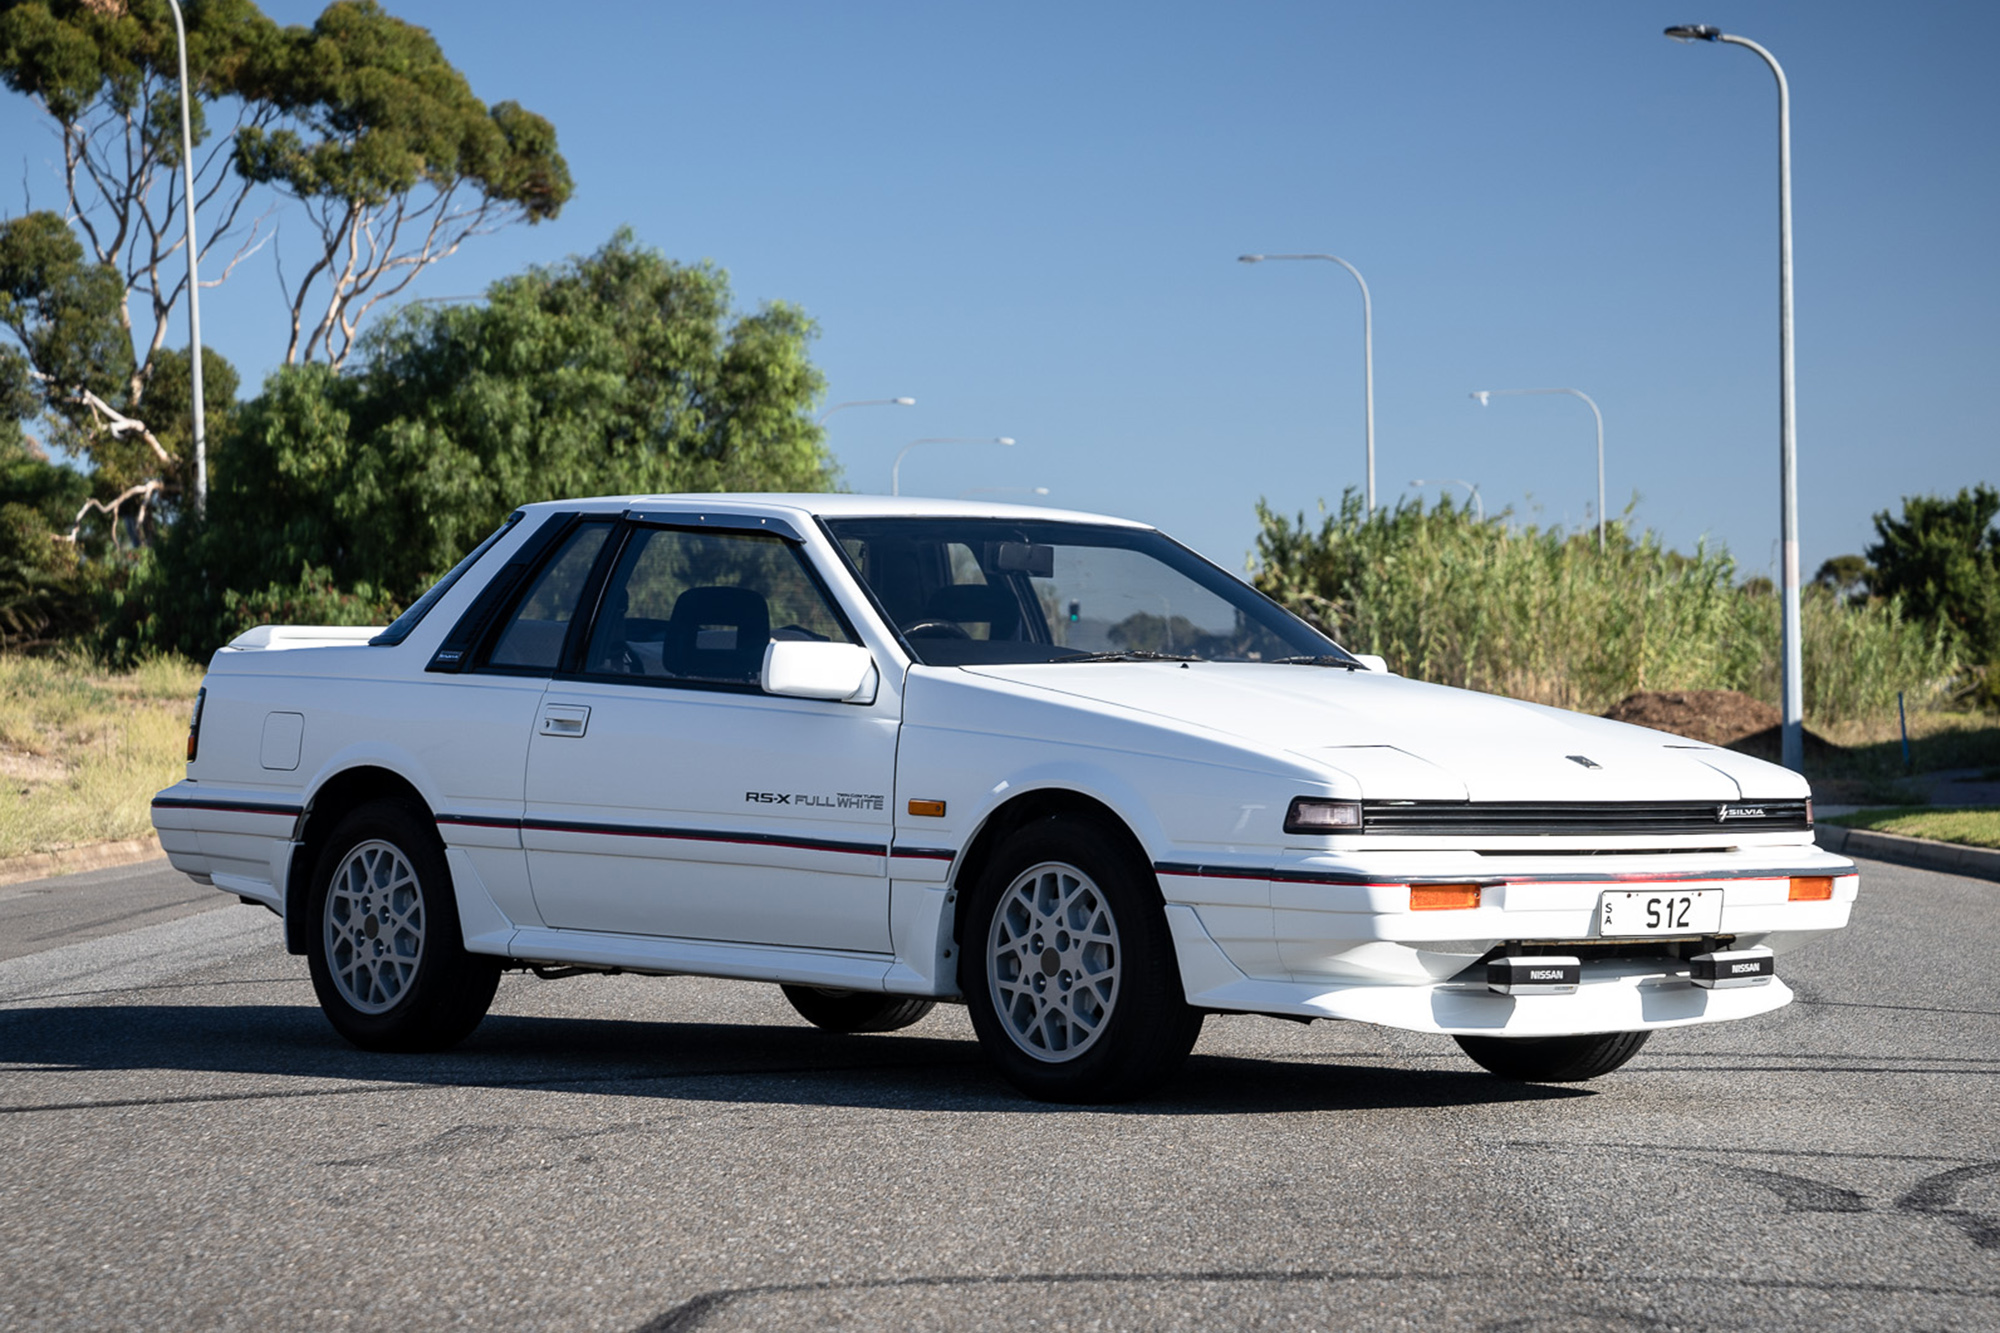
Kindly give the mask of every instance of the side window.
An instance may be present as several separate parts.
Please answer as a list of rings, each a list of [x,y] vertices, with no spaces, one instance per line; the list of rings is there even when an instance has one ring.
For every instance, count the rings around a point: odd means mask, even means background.
[[[773,535],[643,528],[631,535],[607,586],[583,666],[589,674],[649,680],[755,684],[759,677],[767,644],[773,640],[853,641],[791,544]]]
[[[563,644],[593,564],[612,526],[606,522],[581,523],[542,569],[502,631],[487,661],[490,666],[553,671],[559,661]]]

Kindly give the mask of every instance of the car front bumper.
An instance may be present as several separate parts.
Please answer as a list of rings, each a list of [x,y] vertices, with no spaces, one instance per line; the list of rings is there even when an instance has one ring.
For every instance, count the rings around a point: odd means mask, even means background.
[[[1451,856],[1288,854],[1266,870],[1163,864],[1160,869],[1186,993],[1198,1008],[1344,1019],[1439,1033],[1542,1036],[1637,1030],[1744,1018],[1784,1006],[1792,995],[1781,979],[1720,991],[1697,985],[1688,955],[1714,948],[1765,948],[1779,956],[1847,923],[1859,884],[1852,862],[1797,844],[1710,858],[1631,856],[1505,858]],[[1695,938],[1606,936],[1600,928],[1605,893],[1657,886],[1721,891],[1721,924]],[[1574,953],[1583,959],[1579,985],[1568,995],[1505,995],[1488,989],[1484,959],[1515,953]],[[1412,910],[1411,886],[1438,883],[1479,885],[1479,906],[1453,910]],[[1832,879],[1830,897],[1813,902],[1792,899],[1794,878]],[[1268,882],[1268,926],[1249,903],[1250,874]]]

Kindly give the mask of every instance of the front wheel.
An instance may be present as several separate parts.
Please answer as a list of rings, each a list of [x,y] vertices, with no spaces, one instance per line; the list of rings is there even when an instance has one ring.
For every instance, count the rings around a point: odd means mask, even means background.
[[[1028,1097],[1061,1102],[1112,1102],[1136,1097],[1156,1087],[1181,1066],[1199,1034],[1203,1015],[1186,1003],[1157,885],[1108,828],[1076,816],[1057,816],[1031,823],[1006,840],[971,893],[963,929],[959,983],[981,1046],[1006,1078]]]
[[[1524,1082],[1581,1082],[1612,1072],[1633,1058],[1649,1038],[1650,1031],[1531,1038],[1509,1038],[1459,1035],[1455,1039],[1467,1055],[1486,1070],[1506,1079]]]
[[[314,988],[326,1015],[337,1031],[356,1046],[375,1051],[425,1051],[447,1049],[468,1035],[484,1016],[497,989],[501,960],[465,951],[444,850],[433,827],[403,804],[383,801],[356,808],[340,821],[318,859],[308,905],[311,923],[308,958]]]
[[[908,1027],[922,1019],[933,1009],[935,1002],[926,998],[799,985],[784,984],[780,989],[797,1013],[819,1029],[844,1034],[884,1033]]]

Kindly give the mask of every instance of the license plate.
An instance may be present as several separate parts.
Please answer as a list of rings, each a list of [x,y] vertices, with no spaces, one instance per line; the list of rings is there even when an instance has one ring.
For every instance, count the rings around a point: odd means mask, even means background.
[[[1605,891],[1600,899],[1599,934],[1605,937],[1622,937],[1703,934],[1720,931],[1723,896],[1721,889],[1655,889],[1632,891]]]

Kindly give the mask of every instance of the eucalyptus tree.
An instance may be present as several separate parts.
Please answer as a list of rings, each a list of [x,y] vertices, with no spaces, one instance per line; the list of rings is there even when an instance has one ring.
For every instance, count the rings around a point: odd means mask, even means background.
[[[166,0],[0,0],[0,82],[34,100],[54,124],[60,149],[61,210],[28,214],[40,230],[30,244],[48,246],[48,222],[74,223],[82,263],[115,277],[119,297],[110,312],[132,346],[119,361],[119,407],[140,409],[157,354],[171,334],[171,316],[187,293],[176,38]],[[281,31],[248,0],[190,0],[187,26],[196,194],[209,282],[221,282],[267,238],[266,217],[243,226],[243,214],[257,183],[235,167],[236,135],[274,121],[281,112],[266,90]],[[57,395],[91,394],[99,414],[116,411],[95,388],[38,363]],[[211,121],[212,109],[231,122],[219,135]]]
[[[665,491],[825,490],[838,479],[812,411],[825,382],[807,354],[816,327],[798,307],[774,302],[749,311],[735,309],[725,273],[711,266],[677,264],[622,230],[598,251],[496,281],[478,304],[406,307],[368,329],[345,373],[321,363],[279,368],[239,410],[229,437],[230,466],[217,472],[206,520],[178,528],[159,549],[156,581],[128,599],[135,621],[115,630],[132,648],[168,647],[202,656],[239,627],[230,590],[276,605],[311,602],[315,615],[372,614],[384,599],[405,605],[521,503],[579,495]]]
[[[510,101],[484,105],[426,30],[396,19],[370,0],[346,0],[330,5],[311,28],[286,28],[255,93],[281,112],[276,122],[252,121],[235,134],[236,163],[244,179],[270,185],[299,202],[314,232],[304,273],[286,285],[290,324],[287,364],[323,360],[337,367],[351,354],[359,324],[374,306],[404,290],[423,270],[456,252],[472,236],[515,221],[537,222],[557,216],[573,189],[550,122]]]
[[[60,149],[61,206],[0,221],[0,321],[25,355],[59,443],[93,463],[98,505],[155,504],[177,493],[186,470],[184,429],[168,418],[166,397],[186,408],[185,355],[167,349],[176,310],[187,297],[182,172],[194,173],[204,288],[221,283],[298,216],[303,224],[280,243],[303,258],[288,277],[280,264],[287,363],[345,361],[368,312],[482,230],[556,216],[573,188],[549,122],[511,102],[484,105],[425,30],[390,15],[371,0],[336,0],[312,26],[278,26],[248,0],[185,0],[194,162],[181,161],[176,35],[166,0],[0,0],[0,83],[34,100],[53,124]],[[235,375],[204,356],[209,413],[227,410]]]

